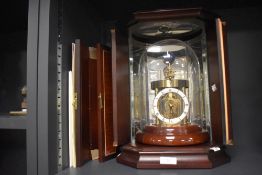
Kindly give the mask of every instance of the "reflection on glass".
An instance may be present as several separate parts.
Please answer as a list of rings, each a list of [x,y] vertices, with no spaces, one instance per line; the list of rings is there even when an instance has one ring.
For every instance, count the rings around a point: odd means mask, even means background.
[[[131,91],[132,137],[134,138],[136,133],[143,130],[146,125],[169,126],[183,125],[189,123],[201,126],[204,130],[209,129],[210,120],[209,113],[208,90],[208,81],[206,61],[206,50],[200,48],[205,45],[205,39],[204,30],[200,24],[191,24],[181,23],[163,22],[158,24],[152,23],[145,23],[136,25],[132,27],[129,34],[130,56],[132,64],[130,67]],[[151,31],[156,30],[155,36],[144,32]],[[163,28],[164,24],[170,27]],[[161,37],[156,37],[156,35],[161,35]],[[176,37],[181,39],[172,39]],[[184,30],[187,26],[188,30]],[[188,39],[189,35],[192,38]]]

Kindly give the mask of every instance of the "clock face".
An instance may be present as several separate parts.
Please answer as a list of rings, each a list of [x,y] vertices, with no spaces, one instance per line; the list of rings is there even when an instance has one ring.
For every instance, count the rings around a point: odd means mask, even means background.
[[[186,96],[181,90],[174,88],[165,88],[158,93],[154,99],[153,104],[154,114],[162,121],[169,124],[177,124],[181,122],[187,115],[189,110],[189,104],[188,100]]]

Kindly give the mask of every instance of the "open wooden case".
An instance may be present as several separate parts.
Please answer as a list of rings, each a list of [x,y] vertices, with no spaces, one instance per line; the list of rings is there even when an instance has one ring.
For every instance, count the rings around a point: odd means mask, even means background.
[[[114,157],[119,153],[119,148],[130,141],[130,132],[129,95],[129,82],[128,65],[127,44],[125,43],[126,47],[117,50],[116,45],[126,40],[120,40],[120,36],[115,35],[115,30],[112,30],[112,39],[113,49],[109,48],[98,43],[95,47],[86,47],[78,38],[72,45],[72,75],[69,75],[69,80],[69,111],[69,145],[70,165],[74,167],[83,165],[86,161],[94,159],[99,159],[101,162]]]
[[[117,162],[138,168],[211,168],[227,162],[231,159],[225,154],[225,145],[232,145],[232,136],[230,112],[230,103],[228,65],[226,49],[225,23],[217,16],[197,8],[193,9],[165,10],[134,13],[134,19],[129,24],[127,37],[120,36],[117,28],[111,29],[112,49],[99,45],[95,49],[95,54],[90,54],[90,49],[80,45],[78,40],[75,44],[75,60],[73,65],[75,74],[74,111],[77,116],[76,127],[77,165],[81,165],[86,160],[91,159],[91,149],[99,149],[99,160],[103,161],[117,155]],[[94,59],[89,55],[95,55]]]

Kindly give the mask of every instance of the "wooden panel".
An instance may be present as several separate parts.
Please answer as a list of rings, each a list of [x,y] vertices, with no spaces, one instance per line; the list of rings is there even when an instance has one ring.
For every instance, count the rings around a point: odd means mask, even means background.
[[[230,80],[229,67],[228,50],[227,52],[228,47],[227,42],[227,38],[226,23],[224,23],[222,24],[223,32],[223,39],[224,57],[224,64],[225,78],[225,82],[224,89],[226,89],[225,94],[227,109],[226,114],[227,112],[228,119],[227,123],[228,127],[227,139],[226,144],[233,144],[233,132],[231,110],[231,103],[230,98],[231,100],[230,87]]]
[[[154,20],[152,21],[161,20],[172,19],[172,20],[176,19],[187,18],[195,18],[210,19],[214,18],[215,14],[211,13],[206,11],[201,8],[189,8],[187,9],[173,9],[165,10],[147,11],[142,11],[134,13],[135,19],[135,21],[149,21]]]
[[[113,116],[112,93],[112,65],[111,54],[110,49],[104,47],[99,44],[97,44],[97,78],[98,76],[97,83],[98,105],[98,131],[99,137],[98,135],[99,160],[102,161],[106,160],[109,157],[116,153],[116,149],[113,145]]]
[[[166,10],[158,11],[160,10],[154,11],[148,11],[142,12],[144,11],[134,13],[135,17],[135,19],[142,20],[149,20],[154,19],[152,20],[163,19],[170,19],[186,17],[192,17],[199,16],[201,12],[201,9],[199,8],[193,8],[189,9],[182,9]]]
[[[230,94],[230,90],[229,85],[230,87],[229,76],[228,60],[227,47],[227,42],[226,27],[226,23],[222,22],[220,18],[216,19],[217,28],[218,40],[220,63],[221,79],[221,83],[223,86],[223,93],[222,91],[223,99],[222,97],[224,110],[223,110],[225,134],[224,139],[224,143],[230,145],[234,144],[233,143],[232,123],[231,120],[231,111]]]
[[[76,133],[76,165],[79,166],[83,165],[84,162],[91,159],[91,156],[89,148],[89,138],[88,140],[89,132],[89,127],[88,100],[88,63],[89,55],[88,48],[80,44],[80,40],[76,40],[75,43],[75,53],[76,51],[75,60],[75,70],[74,85],[75,93],[77,100],[77,106],[75,109],[75,113],[76,119],[75,123]]]
[[[206,27],[207,47],[209,74],[209,81],[210,109],[212,133],[212,144],[223,144],[223,138],[222,119],[221,93],[220,91],[221,87],[220,80],[220,73],[219,64],[217,39],[216,30],[216,25],[215,20],[211,20],[213,21],[206,21]]]
[[[88,110],[89,108],[89,133],[90,149],[97,149],[98,147],[98,125],[97,106],[97,61],[98,60],[89,58],[89,63],[88,68],[89,66],[89,73],[88,71],[89,76],[89,80],[88,91],[89,96],[88,101],[89,105]]]
[[[217,151],[215,152],[211,150],[209,145],[203,144],[195,146],[177,147],[166,147],[136,144],[137,145],[133,145],[129,144],[124,146],[121,155],[117,157],[117,161],[132,167],[144,169],[143,168],[149,169],[147,168],[208,168],[212,168],[221,165],[230,161],[230,159],[222,147]]]
[[[126,144],[130,142],[130,103],[129,80],[129,68],[128,49],[128,45],[127,38],[123,37],[116,29],[111,29],[112,43],[112,66],[113,98],[113,106],[114,138],[114,146],[118,146]]]

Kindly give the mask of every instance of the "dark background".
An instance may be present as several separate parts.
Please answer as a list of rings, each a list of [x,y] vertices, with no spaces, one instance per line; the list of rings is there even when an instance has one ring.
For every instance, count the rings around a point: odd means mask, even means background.
[[[90,174],[95,175],[112,174],[116,175],[120,174],[157,175],[192,174],[196,175],[201,174],[212,174],[216,175],[225,174],[229,174],[244,175],[249,174],[260,175],[262,163],[262,116],[260,111],[262,108],[262,95],[261,91],[262,79],[262,8],[259,4],[259,1],[245,0],[212,1],[208,0],[126,0],[119,1],[113,0],[83,0],[71,0],[71,2],[81,2],[81,12],[85,11],[90,18],[80,19],[87,22],[86,26],[92,29],[86,32],[91,45],[97,41],[99,31],[96,30],[100,23],[105,23],[117,20],[124,22],[128,22],[133,11],[141,10],[171,9],[189,7],[203,7],[208,10],[218,13],[227,22],[228,36],[228,46],[231,94],[232,114],[234,141],[235,145],[226,149],[231,158],[231,162],[211,170],[138,170],[117,163],[114,159],[101,164],[96,161],[92,161],[78,169],[68,169],[60,174]],[[13,41],[11,35],[5,35],[11,33],[15,34],[23,32],[27,30],[27,16],[28,0],[18,0],[16,1],[7,1],[5,5],[0,5],[0,17],[1,23],[0,32],[2,53],[0,58],[1,76],[1,82],[7,77],[3,74],[11,75],[15,79],[19,78],[19,86],[21,86],[26,82],[24,72],[20,73],[18,71],[26,69],[25,60],[25,34],[19,34],[19,42]],[[4,174],[5,170],[10,169],[18,174],[20,169],[24,169],[26,161],[25,130],[19,131],[6,130],[0,129],[0,174]],[[11,45],[16,52],[12,52],[12,47],[10,55],[14,55],[11,59],[2,57],[8,50],[4,48],[7,43]],[[9,102],[20,104],[19,99],[15,98],[11,98],[13,94],[18,97],[19,91],[10,94]],[[69,5],[68,9],[74,13],[79,9]],[[9,110],[3,104],[0,112],[5,112]],[[9,66],[3,68],[4,63],[8,63]],[[5,98],[2,93],[0,101]],[[81,30],[81,22],[77,30]],[[0,92],[8,88],[0,88]],[[12,82],[7,86],[12,88]],[[92,38],[91,33],[97,35]],[[6,151],[6,147],[10,147],[11,144],[11,148]],[[15,61],[16,56],[21,57]],[[17,66],[12,66],[15,62]],[[73,41],[68,40],[69,44]],[[4,87],[2,83],[0,87]]]
[[[261,124],[262,120],[261,116],[262,98],[261,88],[262,82],[262,58],[261,51],[262,47],[261,43],[262,39],[262,16],[262,8],[240,8],[242,9],[227,10],[223,10],[219,12],[227,22],[228,30],[228,44],[229,62],[231,86],[231,96],[232,112],[235,146],[232,157],[253,152],[262,157],[262,129]]]
[[[234,174],[239,175],[254,174],[258,175],[261,174],[262,158],[262,129],[261,125],[262,121],[261,111],[262,105],[262,95],[261,91],[262,79],[262,53],[261,55],[262,47],[262,7],[255,1],[180,1],[164,1],[160,2],[151,0],[152,1],[126,1],[120,2],[118,8],[115,8],[116,1],[103,2],[106,4],[101,7],[101,1],[91,1],[89,5],[93,6],[105,21],[115,20],[117,19],[128,22],[132,12],[139,10],[151,10],[167,8],[196,7],[203,7],[218,14],[227,22],[228,48],[230,79],[231,102],[234,140],[234,146],[228,146],[227,151],[231,158],[231,162],[211,170],[139,170],[122,165],[113,160],[101,164],[96,161],[91,161],[79,169],[67,169],[62,174],[84,174],[86,171],[93,175],[100,174],[112,174],[116,175],[125,174],[151,175],[192,174],[213,174],[217,175],[224,174]]]

